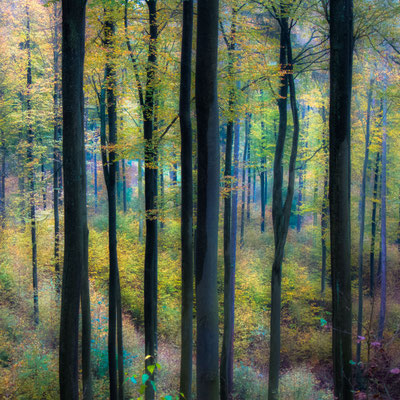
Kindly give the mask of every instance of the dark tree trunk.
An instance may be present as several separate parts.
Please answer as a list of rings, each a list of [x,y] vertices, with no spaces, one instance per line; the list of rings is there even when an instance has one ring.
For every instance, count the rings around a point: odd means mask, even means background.
[[[139,219],[139,230],[138,234],[139,238],[139,241],[142,245],[143,241],[143,189],[143,173],[142,160],[138,160],[138,179],[137,177],[138,185],[138,189]]]
[[[87,222],[86,199],[86,178],[83,115],[84,98],[83,93],[83,77],[85,30],[85,16],[86,0],[62,0],[62,88],[63,110],[63,155],[65,226],[65,241],[61,307],[59,368],[60,384],[60,400],[78,400],[78,347],[79,307],[82,284],[82,275],[87,263]]]
[[[282,71],[278,102],[279,114],[279,131],[275,150],[274,169],[273,198],[272,210],[274,233],[275,251],[271,277],[271,325],[269,372],[268,400],[277,400],[279,396],[280,347],[280,327],[281,293],[282,264],[291,211],[294,190],[295,170],[299,132],[299,122],[293,73],[293,64],[289,23],[287,17],[279,17],[279,24],[281,28],[281,38],[280,63]],[[293,120],[293,135],[289,165],[287,193],[284,203],[282,194],[283,178],[283,169],[282,165],[287,129],[287,104],[288,86],[290,90],[290,103]],[[282,5],[282,14],[284,15],[286,11]]]
[[[116,211],[117,207],[117,165],[115,147],[117,143],[117,123],[116,86],[116,69],[115,60],[113,52],[115,32],[115,23],[111,14],[113,10],[105,10],[106,18],[104,25],[105,33],[104,45],[108,50],[105,71],[105,80],[109,131],[108,140],[109,150],[106,150],[106,138],[102,136],[102,154],[103,168],[108,197],[109,249],[109,310],[108,353],[110,393],[110,400],[114,400],[119,399],[118,390],[117,374],[118,370],[117,363],[117,311],[117,298],[121,296],[118,292],[120,287],[119,282],[117,245],[117,215]],[[118,383],[123,394],[123,381]]]
[[[97,152],[94,152],[94,161],[93,159],[94,167],[94,188],[95,206],[95,213],[97,213],[98,205],[98,187],[97,168]],[[96,144],[95,145],[96,147]]]
[[[157,350],[157,271],[158,267],[157,252],[158,245],[157,212],[157,167],[158,151],[154,129],[155,109],[154,111],[157,58],[157,50],[156,45],[158,34],[157,9],[156,10],[157,0],[148,0],[147,3],[149,14],[149,31],[150,35],[146,73],[147,78],[143,112],[144,128],[145,150],[145,198],[146,232],[144,277],[144,314],[145,336],[145,353],[148,357],[145,362],[145,367],[156,364]],[[152,384],[147,384],[146,389],[146,400],[153,400],[155,396],[154,390]],[[153,373],[149,379],[154,380],[154,373]]]
[[[236,98],[234,76],[235,48],[236,50],[236,22],[237,12],[233,7],[232,14],[232,18],[230,36],[225,38],[228,48],[228,82],[229,80],[228,118],[226,134],[225,165],[224,178],[225,182],[224,215],[224,225],[223,229],[224,241],[224,325],[220,367],[220,400],[228,400],[232,399],[233,389],[233,343],[234,321],[234,271],[232,263],[232,243],[231,241],[232,229],[231,225],[232,221],[232,152],[233,142]]]
[[[43,154],[41,157],[41,180],[42,192],[43,210],[46,210],[47,204],[47,183],[46,174],[45,161],[45,157]],[[40,141],[41,143],[42,145],[42,141]]]
[[[54,133],[53,164],[53,202],[54,224],[54,267],[56,275],[56,291],[59,295],[61,287],[60,264],[60,239],[59,216],[60,181],[61,169],[61,161],[60,146],[61,132],[60,109],[59,105],[60,97],[60,84],[59,61],[59,26],[60,8],[56,2],[53,7],[54,13],[54,27],[53,50],[54,76],[53,101],[54,124]]]
[[[6,174],[6,148],[4,132],[0,130],[1,138],[0,136],[1,142],[1,158],[0,162],[1,166],[0,185],[0,225],[2,229],[5,229],[6,219],[6,186],[5,182]]]
[[[93,396],[92,378],[91,369],[91,323],[90,300],[89,275],[88,274],[88,249],[89,231],[86,230],[84,246],[85,253],[84,258],[84,263],[82,271],[81,309],[82,313],[82,372],[83,394],[83,400],[92,400]]]
[[[326,278],[326,271],[327,249],[326,241],[327,241],[328,230],[329,208],[329,189],[328,185],[329,173],[329,159],[325,129],[326,123],[326,112],[325,107],[322,109],[323,129],[323,138],[322,143],[324,151],[325,161],[325,169],[323,191],[323,196],[321,214],[321,245],[322,255],[321,278],[321,294],[325,294]]]
[[[386,224],[387,214],[386,206],[387,186],[386,180],[387,166],[387,100],[385,97],[382,103],[382,114],[383,112],[382,121],[383,134],[382,143],[382,159],[381,192],[381,241],[380,272],[381,292],[378,334],[378,340],[382,340],[383,336],[386,313],[386,280],[387,270],[386,272],[387,264],[387,246],[386,242],[387,238],[386,236],[387,232]],[[386,89],[386,82],[385,84],[385,91]]]
[[[26,103],[28,118],[27,147],[28,178],[29,192],[30,221],[31,231],[32,268],[33,288],[33,317],[35,325],[39,325],[39,313],[38,290],[37,263],[37,253],[35,203],[35,183],[34,160],[33,149],[34,151],[34,133],[32,129],[32,116],[31,95],[32,75],[31,52],[31,37],[30,17],[28,5],[26,7],[27,26],[27,42],[26,44],[28,61],[27,68],[27,88]]]
[[[160,214],[160,230],[164,229],[164,222],[165,214],[166,210],[164,209],[165,201],[165,191],[164,174],[164,170],[162,165],[159,166],[160,186],[160,199],[158,202],[158,207]]]
[[[367,171],[369,157],[370,135],[370,126],[371,112],[372,96],[373,78],[371,78],[368,92],[366,129],[365,140],[365,146],[362,176],[362,181],[360,189],[360,197],[359,220],[360,226],[359,243],[358,266],[358,308],[357,331],[357,337],[362,336],[363,320],[363,266],[364,244],[365,220],[366,189]],[[361,360],[361,340],[357,340],[356,358],[357,368],[357,382],[360,388],[361,382],[361,369],[358,364]]]
[[[247,160],[247,156],[248,152],[247,148],[249,144],[250,124],[250,114],[246,113],[245,120],[245,140],[243,152],[242,178],[242,183],[241,194],[242,192],[241,201],[241,213],[240,236],[240,247],[242,248],[244,244],[244,235],[245,213],[246,191],[246,175],[247,165],[246,167]]]
[[[123,159],[121,160],[122,170],[122,181],[123,199],[123,212],[126,213],[127,211],[127,191],[126,178],[125,159]]]
[[[371,298],[374,294],[375,286],[375,251],[376,231],[376,227],[377,223],[376,218],[377,205],[378,193],[378,184],[380,172],[379,173],[380,157],[379,151],[376,156],[376,159],[374,173],[373,196],[372,206],[371,229],[371,234],[370,257],[370,294]]]
[[[183,20],[181,54],[181,72],[179,110],[181,135],[181,163],[182,185],[181,195],[182,200],[181,211],[181,234],[182,256],[182,294],[181,317],[181,351],[180,374],[180,387],[181,399],[192,400],[192,370],[193,342],[193,283],[194,275],[193,252],[193,186],[192,163],[192,127],[190,114],[191,110],[191,77],[193,22],[193,0],[184,0],[183,5]]]
[[[352,0],[337,0],[330,2],[330,109],[329,128],[330,132],[329,187],[331,239],[332,298],[333,350],[334,388],[335,395],[340,400],[353,399],[352,386],[352,370],[350,362],[352,358],[352,347],[351,276],[350,203],[350,124],[352,77],[353,27],[353,9]]]
[[[219,396],[218,355],[218,308],[217,285],[217,258],[219,199],[219,173],[220,169],[219,152],[219,135],[217,81],[218,25],[218,0],[205,0],[198,3],[196,69],[196,98],[198,154],[197,219],[196,246],[196,260],[195,265],[196,271],[197,337],[197,400],[217,400]]]
[[[253,172],[253,168],[250,167],[251,146],[250,136],[251,128],[251,115],[250,113],[248,125],[249,123],[249,135],[247,145],[247,179],[247,202],[246,217],[247,221],[250,221],[250,212],[251,192],[251,173]]]
[[[261,160],[260,186],[261,194],[261,224],[260,228],[262,233],[265,232],[265,218],[266,196],[266,157],[265,153],[266,137],[264,123],[262,120],[261,124],[262,132],[262,150],[264,154],[262,155]]]

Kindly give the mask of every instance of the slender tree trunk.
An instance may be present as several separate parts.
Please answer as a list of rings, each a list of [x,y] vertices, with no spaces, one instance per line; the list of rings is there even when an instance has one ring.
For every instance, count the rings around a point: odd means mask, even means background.
[[[232,399],[233,389],[233,343],[234,321],[234,300],[233,293],[234,271],[232,264],[232,244],[231,240],[232,232],[232,154],[234,130],[236,94],[235,92],[234,69],[236,42],[236,22],[237,12],[234,7],[232,10],[232,18],[230,35],[226,38],[228,49],[228,79],[230,87],[228,103],[229,107],[228,112],[228,118],[226,134],[225,167],[224,175],[225,181],[224,216],[224,321],[224,325],[220,369],[220,400],[228,400]]]
[[[351,368],[352,350],[351,273],[350,206],[350,122],[352,78],[353,26],[353,17],[352,0],[337,0],[330,3],[330,46],[331,50],[330,63],[330,116],[329,123],[330,137],[329,186],[331,241],[332,295],[333,353],[334,383],[334,395],[340,400],[353,399],[352,386],[352,373]]]
[[[253,170],[250,166],[251,146],[250,136],[251,128],[251,115],[250,113],[249,120],[249,134],[247,146],[247,179],[248,177],[247,185],[247,204],[246,217],[247,221],[250,221],[250,212],[251,192],[251,172],[253,172]]]
[[[86,0],[62,0],[62,7],[62,88],[63,110],[63,155],[65,226],[65,241],[61,307],[59,368],[60,382],[60,400],[78,400],[78,348],[79,306],[81,294],[81,285],[83,271],[87,262],[87,222],[86,199],[86,176],[83,119],[83,78],[85,27],[85,16]]]
[[[164,227],[164,219],[166,210],[164,209],[165,201],[165,191],[164,174],[164,170],[162,165],[159,166],[160,184],[160,200],[158,203],[158,208],[160,212],[160,229],[162,230]]]
[[[180,398],[187,400],[192,400],[192,370],[193,344],[193,285],[194,275],[193,252],[193,185],[192,162],[192,140],[191,107],[191,77],[193,22],[193,0],[184,0],[183,5],[183,20],[181,54],[181,74],[179,107],[181,138],[181,163],[182,185],[181,196],[182,200],[181,213],[182,274],[182,284],[181,327],[181,347],[180,380]]]
[[[89,275],[88,274],[88,248],[89,232],[87,229],[86,232],[84,246],[85,253],[84,260],[84,265],[82,271],[82,283],[81,300],[82,322],[82,372],[83,394],[83,400],[92,400],[93,396],[91,365],[91,323],[90,300]]]
[[[197,400],[217,400],[219,396],[218,351],[218,307],[217,284],[217,268],[219,197],[219,172],[220,168],[219,153],[219,135],[217,81],[218,25],[218,0],[205,0],[198,3],[196,66],[196,98],[198,153],[197,221],[196,244],[196,271],[197,337]]]
[[[157,356],[157,271],[158,267],[157,252],[158,242],[157,215],[155,215],[157,211],[157,178],[158,172],[156,168],[158,157],[157,139],[154,134],[154,126],[155,112],[154,108],[155,100],[155,91],[157,60],[157,52],[156,45],[158,34],[158,29],[156,0],[148,0],[147,3],[149,14],[149,30],[150,34],[148,56],[146,72],[147,80],[143,110],[144,128],[145,150],[145,202],[146,224],[145,264],[144,269],[144,314],[145,336],[145,355],[150,357],[146,358],[145,366],[155,365]],[[146,387],[146,400],[153,400],[155,396],[154,390],[152,385],[148,383]],[[154,373],[152,373],[150,379],[154,381]]]
[[[94,152],[94,187],[95,205],[95,213],[97,213],[98,205],[98,187],[97,168],[97,154],[98,153]]]
[[[107,51],[107,58],[105,70],[105,77],[107,104],[107,109],[109,130],[108,141],[109,146],[107,159],[107,152],[105,148],[106,142],[105,137],[102,138],[102,153],[103,167],[108,197],[109,233],[109,261],[110,265],[109,274],[109,315],[108,346],[109,378],[110,380],[110,400],[114,400],[119,399],[117,375],[118,370],[117,361],[117,311],[117,299],[121,295],[117,292],[120,287],[119,282],[117,245],[117,165],[115,147],[117,140],[117,112],[116,97],[115,93],[116,89],[116,66],[113,51],[114,51],[115,23],[111,14],[113,9],[105,10],[106,18],[104,25],[105,31],[105,44]],[[123,397],[123,380],[120,384],[120,390]]]
[[[360,199],[359,220],[360,226],[359,243],[358,266],[358,308],[357,331],[358,338],[362,336],[363,318],[363,266],[364,244],[365,220],[366,189],[367,174],[367,170],[369,158],[370,132],[371,107],[372,101],[372,96],[373,78],[371,78],[368,92],[366,129],[365,140],[365,146],[363,167],[362,174],[362,181],[360,189]],[[357,340],[356,359],[357,367],[357,381],[359,388],[361,384],[361,369],[359,366],[361,359],[361,340]]]
[[[143,189],[143,173],[142,160],[138,160],[138,189],[139,219],[139,230],[138,234],[139,236],[139,241],[142,245],[143,241]]]
[[[370,296],[373,297],[375,288],[375,250],[376,228],[376,215],[377,205],[378,189],[379,173],[380,153],[378,152],[376,156],[376,159],[374,173],[373,196],[372,206],[371,229],[371,234],[370,257]]]
[[[260,228],[262,233],[265,232],[265,218],[266,196],[266,187],[265,189],[266,181],[266,158],[265,154],[263,154],[261,158],[261,171],[260,175],[261,201],[261,224]],[[266,139],[264,123],[264,121],[261,122],[262,134],[262,147],[263,153],[265,153],[266,149],[265,148],[266,142],[265,144]]]
[[[378,339],[382,341],[383,337],[386,313],[386,294],[387,256],[386,231],[387,233],[386,224],[387,212],[386,207],[387,185],[386,181],[387,167],[387,99],[384,97],[382,110],[383,114],[382,119],[383,136],[382,143],[382,166],[381,189],[381,246],[380,269],[381,291],[381,297],[378,333]],[[385,88],[386,90],[386,83]]]
[[[54,18],[53,58],[54,68],[53,108],[54,118],[54,133],[53,164],[53,202],[54,224],[54,267],[56,275],[56,292],[58,296],[61,289],[60,264],[60,239],[59,216],[60,181],[61,169],[60,139],[61,135],[60,106],[59,108],[60,92],[59,54],[59,25],[60,8],[56,2],[53,6]]]
[[[31,236],[32,264],[33,292],[33,318],[35,325],[39,325],[39,313],[38,290],[37,263],[37,252],[36,231],[35,188],[34,157],[33,153],[34,147],[34,133],[32,129],[32,116],[31,95],[32,75],[31,52],[31,38],[30,15],[28,5],[26,5],[26,14],[27,20],[26,24],[27,30],[27,44],[26,42],[28,62],[27,63],[27,90],[26,101],[28,117],[27,150],[28,173],[29,195],[30,216]]]
[[[241,200],[241,216],[240,239],[240,247],[242,248],[244,244],[244,235],[245,213],[246,189],[246,174],[247,166],[246,168],[248,150],[247,149],[249,143],[250,125],[250,115],[246,112],[245,123],[245,140],[243,154],[242,177],[242,186],[241,191],[242,195]]]
[[[328,199],[329,192],[328,188],[329,170],[329,161],[328,150],[326,140],[325,128],[326,120],[326,112],[325,107],[322,109],[323,129],[323,138],[322,143],[324,151],[325,161],[325,169],[323,191],[323,197],[321,215],[321,241],[322,257],[321,280],[321,293],[323,296],[325,292],[326,280],[326,269],[327,251],[327,247],[326,243],[328,232],[329,206],[329,197]]]
[[[125,159],[123,159],[121,160],[122,170],[122,180],[123,198],[123,209],[124,215],[127,211],[127,191],[126,178]]]
[[[6,185],[5,181],[6,175],[6,148],[4,132],[1,129],[0,133],[1,145],[1,158],[0,162],[1,166],[0,185],[0,225],[3,230],[5,229],[6,219]]]
[[[279,113],[279,131],[275,149],[273,195],[273,203],[272,210],[274,233],[275,251],[271,277],[271,324],[269,371],[268,400],[277,400],[279,396],[280,349],[281,280],[282,276],[282,264],[292,205],[294,191],[295,169],[299,132],[299,122],[294,79],[292,74],[293,66],[290,31],[287,17],[279,17],[279,23],[281,30],[280,64],[282,72],[278,103]],[[293,134],[291,152],[289,164],[287,193],[284,203],[282,203],[283,169],[282,165],[287,129],[287,104],[288,86],[290,90],[290,103],[293,120]],[[282,3],[281,12],[284,16],[286,11]]]

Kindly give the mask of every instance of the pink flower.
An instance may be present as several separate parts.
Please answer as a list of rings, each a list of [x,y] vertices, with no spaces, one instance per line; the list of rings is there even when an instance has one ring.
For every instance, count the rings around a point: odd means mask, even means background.
[[[391,369],[390,372],[390,373],[395,374],[400,374],[400,369],[398,368],[393,368],[395,369]]]
[[[380,347],[381,343],[377,341],[374,342],[373,343],[372,341],[371,346],[376,347]]]
[[[364,336],[358,336],[357,341],[357,343],[362,343],[360,342],[366,339]]]

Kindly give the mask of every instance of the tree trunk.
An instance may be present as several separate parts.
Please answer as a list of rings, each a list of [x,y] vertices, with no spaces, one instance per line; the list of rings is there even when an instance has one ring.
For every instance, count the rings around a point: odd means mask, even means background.
[[[196,66],[196,99],[198,154],[197,221],[196,244],[196,271],[197,337],[197,400],[217,400],[219,396],[218,357],[218,307],[217,284],[217,266],[219,199],[219,173],[220,169],[219,152],[219,135],[217,81],[218,25],[218,0],[205,0],[198,3]]]
[[[264,121],[261,122],[262,134],[262,150],[264,154],[262,155],[261,160],[260,186],[261,190],[261,223],[260,225],[261,233],[265,232],[265,218],[266,196],[266,158],[265,151],[266,151],[265,147],[266,143],[265,144],[266,139],[264,123]]]
[[[382,110],[383,114],[382,119],[383,136],[382,143],[382,165],[381,188],[381,246],[380,269],[381,293],[381,297],[378,333],[378,340],[382,340],[383,336],[386,312],[386,278],[387,272],[386,270],[387,264],[386,223],[387,214],[386,207],[387,183],[386,184],[387,162],[387,99],[384,97]],[[386,88],[386,81],[385,83],[385,90]]]
[[[181,327],[181,350],[180,373],[180,387],[181,399],[192,400],[192,370],[193,344],[193,283],[194,275],[193,252],[193,185],[192,162],[192,140],[191,107],[191,77],[193,22],[193,0],[184,0],[183,5],[183,16],[181,58],[181,74],[179,107],[181,138],[181,166],[182,182],[181,228],[182,264],[182,284]]]
[[[250,166],[251,146],[250,136],[251,128],[251,114],[249,114],[249,123],[248,121],[249,127],[248,125],[249,131],[249,135],[247,145],[247,197],[247,204],[246,217],[247,221],[250,221],[250,212],[251,192],[251,172],[253,172],[253,170]]]
[[[106,141],[104,136],[102,139],[102,153],[103,167],[108,197],[109,247],[109,310],[108,353],[110,393],[110,400],[114,400],[119,399],[118,390],[117,373],[118,369],[117,362],[117,352],[116,348],[117,340],[117,305],[117,299],[121,295],[117,292],[120,287],[119,282],[117,245],[117,215],[116,211],[117,207],[117,165],[115,147],[117,143],[117,128],[116,81],[116,69],[115,60],[113,52],[115,38],[115,23],[111,14],[113,9],[105,10],[106,18],[104,25],[105,31],[105,46],[108,51],[107,56],[105,70],[105,79],[107,103],[107,108],[109,131],[108,140],[109,150],[105,149]],[[119,381],[120,390],[123,394],[123,381]]]
[[[369,156],[370,134],[370,125],[371,113],[372,95],[373,79],[371,76],[369,89],[368,91],[366,128],[365,141],[365,146],[363,167],[362,174],[362,181],[360,189],[360,198],[359,221],[360,225],[359,242],[358,267],[358,308],[357,331],[357,337],[362,336],[363,318],[363,261],[364,243],[365,221],[366,188],[367,171]],[[357,381],[359,388],[361,384],[361,369],[359,366],[361,359],[361,340],[357,340],[356,358],[357,368]]]
[[[59,368],[60,384],[60,400],[78,400],[78,347],[79,307],[81,292],[82,273],[87,261],[87,239],[86,180],[83,115],[83,77],[85,29],[85,16],[86,0],[62,0],[62,88],[63,110],[63,155],[65,226],[65,241],[61,307]]]
[[[145,359],[145,367],[156,364],[157,350],[157,271],[158,267],[157,252],[158,244],[157,213],[157,177],[158,173],[157,169],[158,151],[156,140],[154,133],[154,126],[155,110],[154,112],[157,54],[156,43],[158,35],[158,26],[157,17],[156,0],[148,0],[147,3],[149,14],[149,30],[150,34],[148,56],[146,71],[147,80],[143,111],[145,148],[145,198],[146,232],[144,279],[144,314],[145,336],[145,356],[151,356]],[[146,400],[153,400],[155,396],[154,390],[152,385],[148,383],[146,387]],[[154,381],[154,373],[151,373],[149,378]]]
[[[375,168],[374,173],[373,198],[372,206],[371,229],[371,235],[370,258],[370,296],[373,297],[375,288],[375,252],[376,230],[376,226],[377,224],[376,217],[378,193],[378,184],[380,172],[379,173],[380,155],[379,151],[376,156]]]
[[[281,292],[282,264],[292,205],[294,191],[295,169],[299,132],[299,122],[296,98],[295,85],[293,75],[293,65],[290,30],[287,17],[279,17],[279,24],[281,28],[281,47],[280,51],[281,79],[278,102],[279,114],[279,128],[275,151],[274,168],[273,199],[272,211],[274,232],[275,251],[271,277],[271,319],[270,328],[271,332],[270,341],[268,400],[277,400],[279,396],[280,347],[280,328]],[[293,137],[289,164],[287,194],[284,203],[282,203],[283,169],[282,165],[287,129],[287,104],[288,86],[290,90],[290,103],[293,120]],[[287,12],[281,4],[281,11],[283,15]]]
[[[39,313],[38,290],[37,263],[37,253],[35,203],[35,186],[34,157],[33,153],[34,149],[34,133],[32,129],[32,116],[31,95],[32,75],[31,52],[31,38],[30,15],[28,5],[26,5],[27,29],[27,44],[26,42],[28,60],[27,69],[27,88],[26,103],[28,118],[27,147],[28,178],[29,192],[30,219],[31,233],[32,268],[33,288],[33,318],[35,326],[39,324]]]
[[[326,280],[326,270],[327,250],[326,241],[328,233],[329,204],[328,192],[329,166],[329,161],[328,150],[326,140],[325,128],[326,120],[326,111],[324,106],[322,110],[323,128],[323,138],[322,143],[324,151],[325,161],[325,170],[323,190],[323,197],[321,215],[321,244],[322,256],[321,279],[321,293],[323,296],[325,292]]]
[[[1,138],[0,136],[1,142],[1,162],[0,160],[1,165],[0,186],[0,225],[3,230],[5,229],[6,219],[6,186],[5,182],[6,174],[6,148],[4,132],[0,130]]]
[[[242,248],[244,244],[244,234],[245,212],[246,190],[246,174],[247,166],[246,168],[248,150],[247,149],[249,143],[250,125],[250,114],[246,113],[245,120],[245,140],[243,152],[242,178],[242,186],[241,191],[242,195],[241,200],[241,216],[240,239],[240,247]]]
[[[54,129],[53,168],[53,202],[54,224],[54,267],[56,275],[56,291],[58,297],[61,289],[60,264],[60,239],[59,216],[60,181],[61,169],[60,139],[61,133],[60,108],[59,106],[60,94],[59,54],[59,22],[60,10],[57,2],[53,4],[54,17],[54,27],[53,50],[54,73],[53,104],[54,122],[55,120]]]
[[[122,168],[122,180],[123,198],[123,209],[124,215],[127,211],[127,193],[126,176],[125,159],[123,159],[121,160]]]
[[[353,21],[352,0],[338,0],[330,3],[330,112],[329,126],[330,134],[330,157],[329,161],[330,173],[329,186],[331,241],[332,297],[333,304],[332,308],[333,342],[334,394],[340,400],[353,399],[352,386],[352,373],[351,369],[352,349],[351,274],[350,205],[350,127],[352,76],[353,28]]]

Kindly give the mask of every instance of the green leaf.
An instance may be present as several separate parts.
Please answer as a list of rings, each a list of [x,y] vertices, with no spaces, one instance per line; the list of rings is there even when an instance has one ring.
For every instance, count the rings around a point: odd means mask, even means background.
[[[351,360],[348,362],[352,365],[357,365],[355,364],[357,363],[352,360]]]
[[[325,319],[322,318],[320,319],[321,325],[322,328],[324,326],[327,325],[327,321]]]
[[[156,392],[157,391],[156,387],[155,382],[151,380],[150,382],[153,388],[154,392]]]
[[[147,368],[150,373],[150,374],[154,374],[153,373],[155,369],[155,365],[150,365],[148,366],[147,367]]]
[[[146,382],[150,377],[148,374],[143,374],[142,377],[142,383],[145,384]]]

